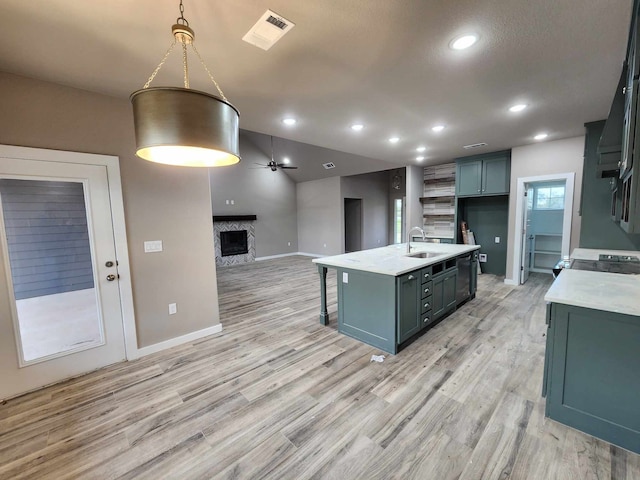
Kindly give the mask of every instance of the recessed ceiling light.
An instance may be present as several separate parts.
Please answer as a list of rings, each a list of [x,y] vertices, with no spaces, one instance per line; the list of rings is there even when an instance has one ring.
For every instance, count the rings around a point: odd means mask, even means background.
[[[296,118],[288,117],[282,120],[282,123],[289,126],[295,125],[297,122]]]
[[[283,159],[283,163],[285,164],[289,164],[290,163],[290,159],[288,157],[284,157]]]
[[[443,125],[437,125],[433,127],[432,126],[432,131],[437,132],[441,132],[446,127]]]
[[[400,138],[398,137],[392,137],[387,140],[391,143],[395,143],[394,144],[398,142],[399,142]]]
[[[426,158],[423,156],[417,156],[416,159],[418,161],[422,161]]]
[[[462,50],[470,47],[476,43],[478,39],[478,36],[474,34],[468,34],[456,38],[450,42],[450,48],[457,50]]]
[[[427,149],[426,148],[425,146],[420,146],[416,148],[416,151],[419,152],[423,152]]]
[[[510,107],[509,106],[509,111],[514,112],[520,112],[527,108],[529,106],[526,104],[517,104]]]
[[[355,131],[361,131],[364,127],[364,125],[362,124],[352,124],[350,128]]]
[[[540,133],[534,136],[535,141],[536,140],[543,140],[548,137],[548,134],[546,133]]]

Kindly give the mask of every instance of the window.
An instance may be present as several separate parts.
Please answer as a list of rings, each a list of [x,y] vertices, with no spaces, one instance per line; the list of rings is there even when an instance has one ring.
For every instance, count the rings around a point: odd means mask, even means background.
[[[534,209],[539,210],[559,210],[564,209],[565,185],[548,185],[546,186],[536,186],[535,191]]]
[[[394,229],[394,243],[398,244],[402,242],[402,217],[403,205],[403,201],[400,197],[400,199],[395,199],[394,204],[394,223],[393,221]]]

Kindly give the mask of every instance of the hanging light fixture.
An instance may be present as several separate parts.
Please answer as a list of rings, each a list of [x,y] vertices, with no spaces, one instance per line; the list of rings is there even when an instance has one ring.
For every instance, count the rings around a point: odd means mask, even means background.
[[[180,16],[172,27],[174,40],[143,88],[131,94],[130,99],[133,106],[135,132],[137,149],[135,154],[146,160],[166,164],[184,166],[210,167],[231,165],[240,162],[239,149],[239,113],[235,107],[230,104],[201,57],[194,44],[194,32],[185,18],[182,0],[179,1]],[[182,47],[184,87],[150,87],[150,85],[178,42]],[[187,58],[187,45],[190,45],[217,89],[219,96],[195,90],[189,88],[189,76]]]

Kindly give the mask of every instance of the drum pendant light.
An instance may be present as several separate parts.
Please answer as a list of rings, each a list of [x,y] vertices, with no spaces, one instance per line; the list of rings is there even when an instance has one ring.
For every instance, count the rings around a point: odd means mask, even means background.
[[[239,113],[235,107],[229,103],[194,45],[194,33],[184,16],[184,6],[180,0],[180,16],[172,29],[174,40],[143,88],[131,94],[130,98],[133,108],[136,143],[136,155],[146,160],[159,163],[182,166],[211,167],[231,165],[239,162]],[[153,80],[173,49],[179,42],[182,46],[183,56],[184,87],[149,87]],[[191,46],[218,91],[219,96],[195,90],[189,88],[189,81],[187,57],[187,46]]]

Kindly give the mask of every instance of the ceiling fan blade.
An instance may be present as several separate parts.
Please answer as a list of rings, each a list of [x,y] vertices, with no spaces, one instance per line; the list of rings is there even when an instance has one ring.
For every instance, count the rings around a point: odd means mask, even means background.
[[[291,166],[279,166],[279,168],[284,169],[296,169],[299,167]]]
[[[262,167],[269,167],[269,165],[267,164],[263,164],[255,162],[253,163],[256,165],[258,165]]]

